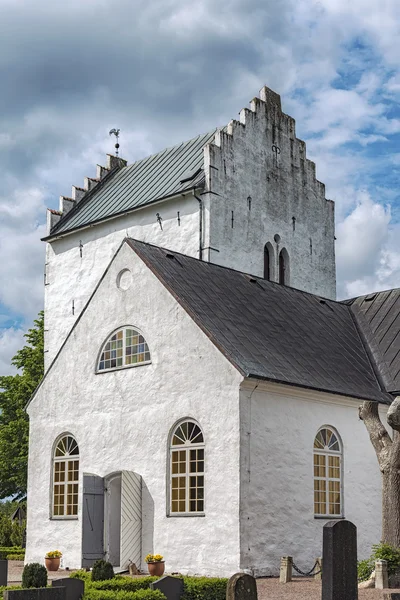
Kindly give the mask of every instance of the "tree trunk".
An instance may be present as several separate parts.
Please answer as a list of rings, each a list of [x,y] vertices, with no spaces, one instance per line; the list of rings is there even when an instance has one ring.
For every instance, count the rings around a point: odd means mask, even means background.
[[[380,419],[378,403],[366,401],[359,407],[359,416],[364,422],[370,436],[371,441],[376,453],[382,478],[382,541],[400,548],[400,437],[398,431],[395,431],[393,442]],[[396,404],[398,398],[394,401],[388,412],[388,422],[395,429],[400,428],[400,402]]]

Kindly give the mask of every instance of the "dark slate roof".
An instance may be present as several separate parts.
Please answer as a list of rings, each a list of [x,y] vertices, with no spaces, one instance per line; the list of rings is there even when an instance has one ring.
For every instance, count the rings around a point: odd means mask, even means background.
[[[214,138],[216,130],[166,149],[156,154],[138,161],[127,167],[122,168],[102,185],[97,187],[85,197],[63,218],[58,222],[51,232],[50,237],[73,230],[122,214],[158,200],[173,196],[201,185],[204,179],[203,162],[203,147]]]
[[[381,387],[361,337],[350,306],[343,303],[322,299],[311,294],[287,287],[151,245],[131,239],[127,242],[220,350],[244,376],[257,378],[365,399],[390,402],[391,398]]]
[[[400,288],[391,290],[369,294],[347,302],[355,316],[361,332],[364,337],[378,367],[387,390],[392,393],[400,393]]]

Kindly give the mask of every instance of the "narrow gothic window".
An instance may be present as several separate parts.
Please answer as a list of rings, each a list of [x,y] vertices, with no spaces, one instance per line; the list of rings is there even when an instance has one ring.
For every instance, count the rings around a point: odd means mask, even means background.
[[[107,340],[102,348],[98,365],[97,370],[102,371],[131,366],[150,362],[150,354],[148,345],[143,336],[136,330],[130,327],[123,327],[112,334]]]
[[[198,424],[191,420],[187,420],[177,425],[172,431],[170,447],[170,514],[183,514],[204,513],[204,441],[203,434]]]
[[[279,254],[279,283],[283,285],[289,285],[289,255],[284,247]]]
[[[79,459],[79,449],[76,440],[70,435],[64,435],[58,442],[55,449],[53,459],[53,492],[52,517],[70,517],[77,516],[78,512]]]
[[[331,427],[323,427],[318,432],[314,440],[313,458],[314,466],[314,516],[342,516],[342,450],[338,435]]]
[[[264,247],[264,278],[268,280],[270,280],[271,279],[270,274],[270,256],[267,244]]]

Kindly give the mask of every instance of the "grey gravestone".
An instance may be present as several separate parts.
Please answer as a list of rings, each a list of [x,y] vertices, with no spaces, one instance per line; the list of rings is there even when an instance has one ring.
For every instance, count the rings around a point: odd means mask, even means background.
[[[33,588],[18,590],[5,590],[3,594],[4,600],[66,600],[66,587],[55,587],[53,588]]]
[[[357,563],[357,530],[355,525],[349,521],[343,520],[339,520],[326,523],[323,528],[323,560],[322,583],[322,600],[357,600],[358,596]]]
[[[85,585],[83,580],[72,578],[61,578],[52,580],[52,586],[57,587],[65,587],[66,591],[66,600],[80,600],[84,593],[84,589]]]
[[[257,592],[256,581],[254,577],[248,574],[242,573],[235,573],[229,580],[227,585],[226,600],[257,600]]]
[[[6,560],[0,560],[0,586],[7,586],[8,576],[8,561]]]
[[[151,589],[155,590],[159,590],[166,596],[167,600],[179,600],[183,594],[183,580],[180,578],[169,576],[164,576],[156,581],[150,584]]]

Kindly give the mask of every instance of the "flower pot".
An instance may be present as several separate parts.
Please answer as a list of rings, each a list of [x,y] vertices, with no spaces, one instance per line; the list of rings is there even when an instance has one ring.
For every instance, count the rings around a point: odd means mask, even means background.
[[[59,569],[60,563],[60,558],[49,558],[45,557],[45,565],[47,570],[50,571],[56,571]]]
[[[164,574],[165,566],[165,561],[159,561],[155,562],[147,562],[149,575],[154,576],[160,577]]]

